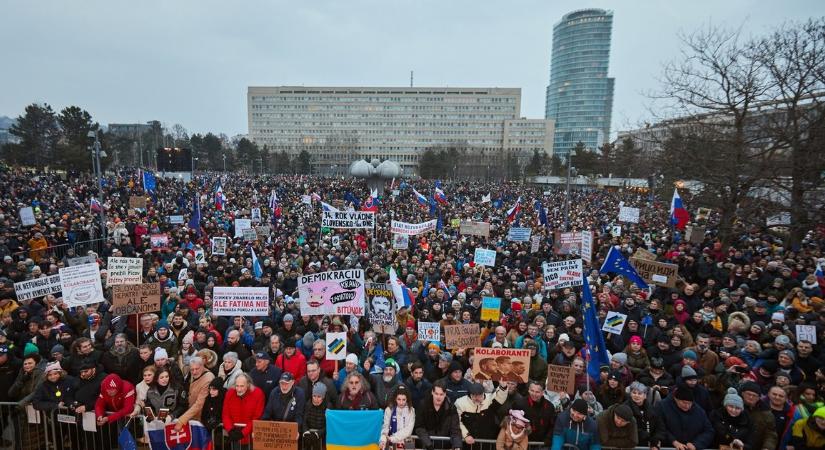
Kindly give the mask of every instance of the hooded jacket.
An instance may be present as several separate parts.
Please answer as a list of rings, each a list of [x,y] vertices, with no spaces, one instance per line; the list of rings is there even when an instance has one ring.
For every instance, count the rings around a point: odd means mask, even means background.
[[[559,415],[554,426],[552,441],[551,450],[561,450],[565,444],[570,444],[574,445],[580,450],[600,450],[599,435],[597,429],[596,421],[587,415],[581,422],[574,422],[570,416],[570,409],[568,408]]]
[[[100,393],[95,405],[95,412],[97,417],[109,417],[109,423],[113,423],[129,414],[133,411],[136,395],[134,386],[130,382],[122,380],[117,374],[110,374],[104,378],[100,388]],[[107,392],[111,389],[116,390],[116,394],[112,397]]]
[[[672,395],[657,404],[656,415],[660,427],[664,434],[662,445],[671,447],[674,441],[678,441],[684,444],[691,443],[699,450],[710,447],[713,442],[714,430],[705,412],[698,404],[694,403],[687,412],[681,411]]]

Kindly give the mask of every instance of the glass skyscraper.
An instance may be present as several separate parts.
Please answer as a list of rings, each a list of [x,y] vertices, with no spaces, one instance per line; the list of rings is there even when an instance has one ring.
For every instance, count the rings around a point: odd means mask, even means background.
[[[554,153],[565,159],[571,150],[581,141],[587,149],[595,150],[608,140],[613,100],[614,79],[608,77],[613,12],[599,9],[586,9],[568,13],[554,26],[553,37],[550,80],[546,93],[546,119],[555,119]]]

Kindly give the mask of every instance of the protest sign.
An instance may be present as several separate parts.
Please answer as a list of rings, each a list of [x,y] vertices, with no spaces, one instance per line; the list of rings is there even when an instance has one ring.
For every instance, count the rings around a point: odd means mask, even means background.
[[[325,336],[326,352],[325,359],[330,360],[345,360],[347,353],[347,336],[346,332],[327,332]]]
[[[244,229],[242,232],[243,240],[248,242],[252,242],[257,240],[258,239],[258,235],[255,229],[249,228],[248,229]]]
[[[214,255],[226,255],[227,239],[226,237],[216,237],[211,239],[212,245],[211,253]]]
[[[206,264],[205,252],[203,249],[199,248],[194,251],[195,263],[198,264]]]
[[[496,251],[480,248],[476,248],[474,255],[474,264],[489,267],[494,267],[496,258]]]
[[[112,313],[114,316],[155,312],[161,309],[160,304],[161,300],[159,283],[144,283],[141,284],[117,285],[112,287],[113,302]]]
[[[20,282],[14,283],[14,287],[16,295],[18,301],[23,301],[42,297],[49,294],[55,294],[61,291],[60,274],[46,277],[42,277]]]
[[[665,287],[675,288],[678,277],[678,265],[631,257],[629,260],[638,273],[647,283]]]
[[[706,229],[706,227],[696,226],[687,226],[685,232],[685,239],[690,242],[696,244],[700,244],[704,241]]]
[[[459,225],[459,231],[461,235],[469,235],[485,237],[489,237],[490,231],[490,224],[486,222],[461,221]]]
[[[615,237],[617,237],[621,236],[622,232],[622,228],[621,225],[613,225],[611,229],[611,235]]]
[[[82,306],[105,301],[101,282],[99,266],[95,263],[59,268],[60,280],[64,303],[69,307]]]
[[[812,325],[804,325],[796,324],[796,341],[798,342],[804,340],[810,341],[813,346],[817,344],[816,326]]]
[[[788,212],[782,212],[782,213],[768,217],[766,221],[766,226],[768,227],[783,226],[787,226],[791,225],[791,214]]]
[[[297,450],[299,437],[297,422],[281,422],[258,420],[253,420],[253,431],[252,450]]]
[[[526,383],[528,381],[530,361],[530,349],[496,348],[476,347],[474,351],[473,364],[472,371],[473,379],[480,381],[486,381]]]
[[[583,260],[589,263],[593,262],[592,261],[593,245],[593,235],[590,230],[586,230],[581,232],[581,256]]]
[[[312,199],[311,195],[302,195],[301,198],[301,202],[302,204],[311,205],[312,201]]]
[[[184,216],[182,215],[169,215],[168,218],[169,223],[174,225],[177,224],[183,224],[184,222]]]
[[[267,225],[263,226],[259,226],[255,227],[255,231],[258,239],[263,240],[268,239],[271,234],[271,226]]]
[[[582,285],[583,281],[582,277],[583,269],[582,259],[573,259],[564,261],[546,262],[542,264],[544,285],[545,289],[560,289]]]
[[[539,236],[532,236],[530,241],[531,243],[530,253],[537,253],[540,247],[540,241],[541,237]]]
[[[251,210],[251,221],[254,223],[260,223],[261,221],[261,209],[258,207],[253,207]]]
[[[507,240],[515,242],[525,242],[529,241],[532,232],[532,228],[522,227],[511,227],[508,231]]]
[[[562,232],[556,231],[554,234],[554,241],[553,245],[555,253],[561,255],[581,255],[582,237],[582,233],[576,232]]]
[[[610,333],[619,335],[624,327],[627,319],[627,315],[614,311],[608,311],[603,325],[602,327],[602,331],[610,332]]]
[[[393,220],[391,222],[391,233],[396,234],[401,234],[413,236],[435,230],[436,228],[437,220],[435,219],[429,221],[420,223],[409,223]]]
[[[376,333],[389,334],[394,334],[398,326],[396,313],[396,302],[390,286],[384,283],[375,283],[371,282],[366,284],[366,294],[369,300],[367,304],[367,313],[368,319]]]
[[[301,276],[298,281],[298,288],[302,315],[347,315],[364,316],[365,290],[364,271],[360,269],[348,269]]]
[[[169,239],[167,234],[154,234],[150,235],[150,245],[153,250],[163,250],[168,248]]]
[[[34,213],[32,207],[24,207],[19,210],[19,214],[22,226],[32,226],[36,224]]]
[[[619,216],[618,218],[619,222],[632,223],[639,223],[639,218],[640,210],[637,208],[622,206],[619,211]]]
[[[129,208],[136,209],[146,209],[147,200],[145,196],[130,196],[129,201]]]
[[[469,348],[478,346],[480,339],[480,328],[479,324],[476,323],[470,324],[448,325],[444,327],[445,338],[446,344],[446,348],[450,349]]]
[[[252,224],[251,219],[234,219],[234,237],[243,237],[244,230],[252,228]]]
[[[374,212],[360,211],[322,211],[322,227],[337,228],[352,229],[350,228],[365,229],[374,228],[375,222],[375,216]]]
[[[400,195],[400,190],[399,190],[396,189],[391,191],[391,195],[394,197],[396,197]]]
[[[109,257],[107,263],[107,268],[108,272],[107,281],[107,286],[123,285],[138,284],[142,283],[143,262],[143,258]]]
[[[268,316],[269,312],[269,299],[268,288],[264,287],[214,287],[212,314],[216,316],[240,316],[253,317]]]
[[[482,322],[490,320],[497,322],[499,321],[501,312],[500,310],[501,306],[501,298],[493,297],[482,297],[482,301],[481,320]]]
[[[437,322],[426,322],[418,321],[418,340],[428,342],[439,342],[441,338],[440,331],[440,324]]]
[[[460,226],[461,221],[457,218],[454,218],[450,220],[450,226],[451,228],[458,229]]]
[[[86,264],[96,263],[95,257],[91,255],[83,256],[72,258],[67,259],[67,266],[76,266]]]
[[[405,250],[409,248],[409,242],[410,238],[409,235],[401,234],[394,234],[393,237],[393,249]]]
[[[656,255],[653,253],[649,251],[642,248],[638,248],[632,256],[632,258],[645,260],[654,261],[656,260]]]
[[[571,395],[574,393],[575,385],[575,368],[571,366],[567,366],[548,364],[548,372],[546,383],[546,390],[559,393],[564,392]]]

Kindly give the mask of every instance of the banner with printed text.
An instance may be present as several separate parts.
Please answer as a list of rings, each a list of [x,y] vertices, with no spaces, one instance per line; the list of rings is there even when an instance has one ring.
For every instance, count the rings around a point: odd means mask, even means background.
[[[213,294],[213,304],[212,313],[216,316],[238,316],[253,317],[268,316],[269,312],[269,296],[267,287],[215,287]]]
[[[555,253],[561,255],[581,255],[582,237],[582,233],[578,232],[564,232],[554,231],[554,238],[553,247]]]
[[[304,275],[299,278],[298,288],[302,315],[348,315],[363,316],[365,312],[365,290],[364,271],[360,269],[347,269],[345,270],[331,271],[308,275]]]
[[[365,229],[374,228],[375,224],[375,215],[373,212],[359,211],[322,211],[322,227],[350,229]]]
[[[485,237],[489,238],[490,232],[490,223],[484,222],[461,221],[459,227],[459,231],[461,235],[469,235]]]
[[[55,294],[61,292],[61,283],[60,274],[50,276],[42,277],[14,283],[15,294],[18,302],[42,297],[49,294]]]
[[[631,207],[621,206],[619,212],[618,221],[626,223],[639,223],[640,209]]]
[[[437,322],[426,322],[418,321],[418,340],[428,342],[439,342],[441,338],[440,328],[440,324]]]
[[[60,268],[59,272],[64,303],[69,307],[82,306],[105,301],[100,275],[99,267],[97,263],[89,263],[75,266]]]
[[[107,286],[139,284],[142,283],[143,262],[143,258],[109,257],[107,261],[107,268],[108,272],[107,279]]]
[[[583,271],[582,259],[574,259],[565,261],[547,262],[543,263],[544,287],[548,289],[561,289],[583,285],[582,275]]]
[[[385,283],[378,283],[370,282],[366,284],[366,294],[368,298],[367,307],[367,317],[373,328],[376,333],[389,334],[395,334],[398,325],[395,313],[396,309],[396,302],[392,292],[391,286]]]
[[[515,242],[527,242],[530,240],[532,229],[527,227],[511,227],[508,231],[507,240]]]
[[[438,220],[434,219],[429,221],[420,223],[409,223],[393,220],[391,222],[391,233],[396,234],[400,234],[412,236],[423,233],[434,231]]]
[[[472,371],[473,379],[480,381],[485,381],[525,383],[528,382],[530,362],[530,349],[496,348],[476,347],[474,353]]]

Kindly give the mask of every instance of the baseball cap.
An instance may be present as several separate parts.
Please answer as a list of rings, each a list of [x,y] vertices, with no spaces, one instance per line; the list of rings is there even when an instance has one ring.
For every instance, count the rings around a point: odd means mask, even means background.
[[[271,361],[271,357],[268,353],[264,352],[257,352],[255,355],[255,359],[266,360]]]
[[[290,382],[294,380],[294,379],[293,375],[289,372],[285,372],[281,375],[280,380],[280,382]]]

